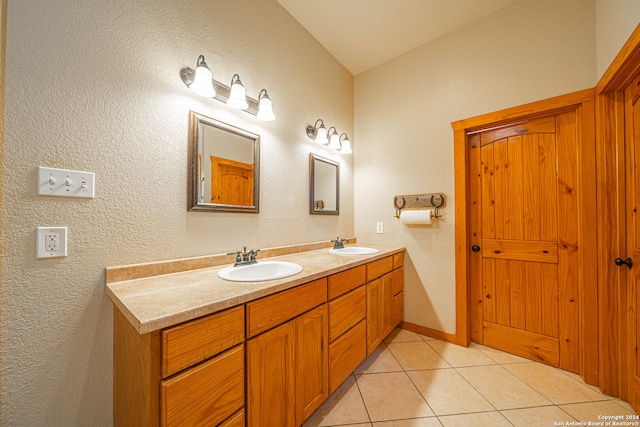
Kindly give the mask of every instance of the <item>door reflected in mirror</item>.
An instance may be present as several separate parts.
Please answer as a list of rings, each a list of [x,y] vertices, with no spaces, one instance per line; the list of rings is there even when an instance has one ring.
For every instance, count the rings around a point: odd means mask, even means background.
[[[316,155],[311,152],[310,156],[310,214],[339,215],[339,163]]]
[[[189,210],[224,211],[257,213],[259,209],[259,135],[244,130],[194,112],[190,112],[189,141],[190,166],[189,181]]]

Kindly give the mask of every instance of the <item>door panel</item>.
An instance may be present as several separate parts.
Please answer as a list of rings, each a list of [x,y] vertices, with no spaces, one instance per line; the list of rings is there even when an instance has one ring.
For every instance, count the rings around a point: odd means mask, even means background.
[[[470,189],[481,194],[471,194],[471,199],[480,201],[480,235],[473,235],[482,242],[481,262],[471,262],[471,295],[478,297],[478,304],[471,304],[471,337],[479,342],[575,372],[580,370],[578,347],[580,313],[578,309],[579,270],[578,247],[578,145],[576,112],[570,111],[528,122],[480,133],[479,156],[477,138],[471,141],[470,160],[481,163],[475,176],[480,183],[470,183]]]
[[[625,89],[625,123],[626,167],[627,180],[626,184],[627,254],[620,254],[621,258],[631,257],[636,263],[640,261],[640,226],[637,211],[640,200],[640,174],[637,169],[640,159],[640,102],[637,102],[637,90],[640,86],[640,75]],[[629,270],[626,265],[621,265],[621,271],[627,278],[627,297],[628,307],[627,311],[628,361],[629,380],[628,385],[628,398],[631,405],[636,411],[640,411],[640,358],[637,350],[640,346],[640,337],[638,323],[638,307],[640,307],[640,294],[637,289],[640,282],[640,270],[635,266]]]
[[[212,169],[212,197],[211,202],[218,204],[226,204],[240,206],[252,206],[254,202],[254,165],[217,157],[211,155]]]

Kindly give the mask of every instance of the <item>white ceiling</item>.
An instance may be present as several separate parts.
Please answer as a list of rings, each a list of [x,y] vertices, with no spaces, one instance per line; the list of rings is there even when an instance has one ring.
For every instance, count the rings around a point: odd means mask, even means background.
[[[281,5],[299,22],[335,57],[354,75],[365,71],[502,8],[518,0],[277,0]]]

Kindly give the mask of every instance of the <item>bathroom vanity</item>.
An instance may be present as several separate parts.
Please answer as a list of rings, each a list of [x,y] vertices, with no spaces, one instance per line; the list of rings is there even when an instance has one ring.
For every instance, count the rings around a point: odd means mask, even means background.
[[[186,260],[185,264],[199,266],[192,270],[175,260],[160,267],[143,265],[107,269],[106,291],[114,303],[114,426],[160,426],[189,425],[226,426],[300,426],[403,319],[403,276],[404,248],[367,245],[379,249],[378,253],[366,255],[337,255],[324,248],[291,253],[269,258],[301,264],[302,273],[284,279],[246,283],[225,281],[216,276],[222,266],[202,268],[195,262]],[[182,272],[172,272],[177,265]]]

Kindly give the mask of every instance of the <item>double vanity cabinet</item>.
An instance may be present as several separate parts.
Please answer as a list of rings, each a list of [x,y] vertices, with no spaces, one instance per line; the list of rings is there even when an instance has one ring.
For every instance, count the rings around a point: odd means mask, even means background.
[[[392,248],[371,256],[347,256],[326,255],[326,250],[289,255],[304,267],[292,285],[286,279],[280,280],[275,292],[264,284],[254,293],[250,285],[228,282],[219,285],[237,288],[238,295],[225,300],[226,307],[192,319],[145,332],[145,325],[136,322],[126,300],[128,298],[140,307],[145,294],[134,295],[131,290],[135,283],[107,283],[108,293],[116,305],[114,312],[114,426],[220,426],[229,427],[300,426],[402,320],[404,248]],[[176,273],[162,277],[165,283],[181,276],[189,273]],[[173,321],[171,316],[158,324],[156,315],[155,325]],[[305,267],[305,260],[310,260],[310,267]],[[322,270],[323,259],[328,267]],[[148,281],[138,285],[150,286]]]

